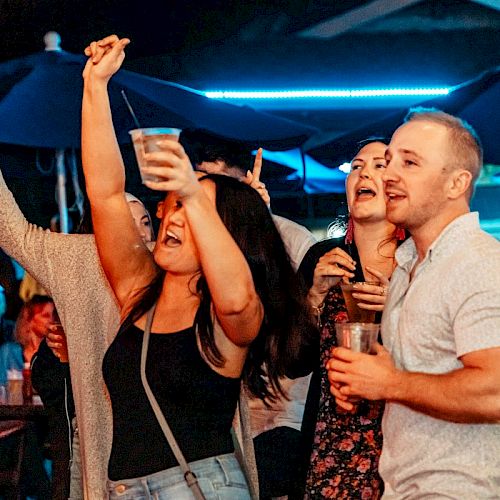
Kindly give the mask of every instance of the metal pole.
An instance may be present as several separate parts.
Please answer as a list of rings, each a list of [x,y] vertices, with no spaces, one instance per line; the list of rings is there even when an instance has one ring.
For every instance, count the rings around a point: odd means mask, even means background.
[[[306,174],[307,176],[306,167],[306,162],[305,153],[302,147],[299,148],[302,162],[302,189],[304,190],[307,207],[307,218],[309,219],[314,218],[314,209],[311,197],[306,190]]]
[[[301,146],[299,149],[301,157],[302,165],[302,188],[305,189],[306,177],[306,162],[304,150]]]
[[[59,208],[60,224],[60,233],[69,233],[67,204],[66,191],[66,185],[65,158],[63,149],[57,149],[56,154],[57,187],[58,204]]]

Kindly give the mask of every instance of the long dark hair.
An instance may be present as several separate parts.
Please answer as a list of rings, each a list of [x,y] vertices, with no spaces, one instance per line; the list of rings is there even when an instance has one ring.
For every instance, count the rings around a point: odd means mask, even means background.
[[[251,394],[264,400],[273,401],[279,394],[283,395],[279,379],[300,362],[301,346],[317,333],[309,319],[309,314],[304,299],[305,293],[292,268],[282,240],[267,207],[256,190],[228,176],[211,174],[203,177],[201,181],[208,179],[215,183],[216,191],[216,209],[228,230],[246,258],[252,274],[255,288],[264,306],[264,317],[258,336],[252,343],[243,369],[242,378]],[[223,366],[225,360],[215,344],[213,321],[212,300],[205,277],[201,273],[196,283],[196,292],[200,299],[200,305],[195,320],[203,354],[214,366]],[[149,310],[160,294],[165,272],[160,270],[151,283],[139,292],[129,315],[123,323],[124,328],[136,321]]]

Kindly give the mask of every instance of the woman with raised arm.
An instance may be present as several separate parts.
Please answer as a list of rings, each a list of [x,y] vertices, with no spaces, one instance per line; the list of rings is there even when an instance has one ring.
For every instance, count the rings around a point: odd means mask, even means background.
[[[153,256],[138,237],[126,206],[124,191],[124,169],[113,127],[107,89],[108,81],[121,65],[128,40],[111,36],[88,46],[82,112],[82,157],[100,259],[119,303],[124,321],[104,360],[103,369],[113,408],[113,445],[108,469],[110,498],[135,498],[145,496],[192,498],[187,481],[194,476],[183,474],[158,422],[165,417],[204,495],[224,499],[249,498],[249,491],[241,469],[234,455],[230,432],[242,380],[253,395],[263,398],[271,397],[286,369],[285,355],[292,361],[298,358],[300,338],[308,329],[305,306],[297,301],[298,286],[281,240],[265,204],[252,188],[226,176],[210,175],[198,180],[182,147],[174,141],[163,141],[160,152],[148,154],[149,172],[161,178],[162,182],[146,184],[152,188],[168,191],[162,209],[162,220]],[[110,232],[110,221],[117,221]]]
[[[306,255],[299,270],[309,288],[308,299],[317,319],[321,335],[319,355],[309,389],[302,428],[304,447],[304,468],[299,487],[294,499],[336,498],[349,499],[355,498],[376,499],[382,495],[383,483],[378,473],[378,462],[382,446],[381,422],[384,402],[360,402],[353,412],[346,412],[337,406],[331,393],[325,366],[336,343],[335,324],[349,321],[345,302],[340,285],[341,279],[358,281],[353,297],[360,308],[379,313],[383,310],[388,281],[395,266],[394,255],[398,244],[405,237],[404,230],[397,228],[386,219],[386,203],[382,177],[386,164],[385,155],[386,145],[383,139],[370,139],[362,142],[351,163],[351,170],[346,180],[346,195],[350,215],[346,237],[328,239],[313,245]]]
[[[102,375],[102,361],[109,343],[117,332],[120,318],[114,295],[103,272],[97,253],[93,234],[87,234],[93,231],[89,212],[84,214],[79,230],[80,234],[64,234],[51,232],[28,222],[25,218],[8,188],[0,171],[0,246],[36,279],[54,299],[66,336],[72,376],[75,382],[73,389],[78,421],[78,438],[81,444],[81,454],[76,452],[77,446],[73,443],[72,472],[70,499],[90,498],[103,498],[106,494],[107,468],[111,446],[112,420],[110,403]],[[135,217],[138,232],[148,246],[154,238],[149,215],[143,204],[134,196],[127,194],[128,205]]]

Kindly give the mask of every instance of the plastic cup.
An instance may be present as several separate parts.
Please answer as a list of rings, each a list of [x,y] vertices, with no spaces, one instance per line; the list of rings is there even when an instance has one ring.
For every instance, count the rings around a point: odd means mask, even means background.
[[[359,284],[379,285],[379,282],[367,281],[369,282],[360,282],[346,283],[342,282],[340,284],[346,306],[349,321],[353,323],[374,323],[375,321],[376,311],[359,308],[357,301],[353,298],[352,293],[360,292],[360,290],[354,288],[354,285]]]
[[[368,323],[337,323],[335,326],[336,330],[337,344],[340,347],[344,347],[356,352],[371,353],[373,352],[373,347],[377,340],[380,328],[380,324]]]
[[[7,387],[4,385],[0,385],[0,404],[7,404]]]
[[[8,404],[13,405],[23,405],[23,380],[22,371],[12,369],[7,371],[7,400]]]
[[[149,181],[156,182],[160,180],[157,176],[143,173],[143,168],[147,166],[147,162],[144,156],[147,153],[155,152],[160,150],[158,143],[163,140],[174,140],[178,142],[181,129],[173,128],[140,128],[128,131],[131,136],[141,177],[142,183]]]

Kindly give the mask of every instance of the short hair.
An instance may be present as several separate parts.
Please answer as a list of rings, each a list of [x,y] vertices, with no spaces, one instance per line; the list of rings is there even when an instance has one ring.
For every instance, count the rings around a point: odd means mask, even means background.
[[[236,169],[243,175],[253,167],[253,160],[251,148],[242,141],[223,139],[212,134],[197,130],[184,130],[181,136],[181,141],[192,162],[196,165],[206,162],[214,163],[219,162],[224,163],[225,167]]]
[[[404,120],[404,123],[415,121],[426,121],[442,125],[447,128],[451,155],[450,161],[454,169],[463,169],[469,171],[472,175],[471,185],[469,189],[469,200],[472,196],[475,183],[480,174],[483,162],[483,150],[480,139],[475,131],[469,123],[462,119],[449,114],[435,108],[416,107],[410,109]]]

